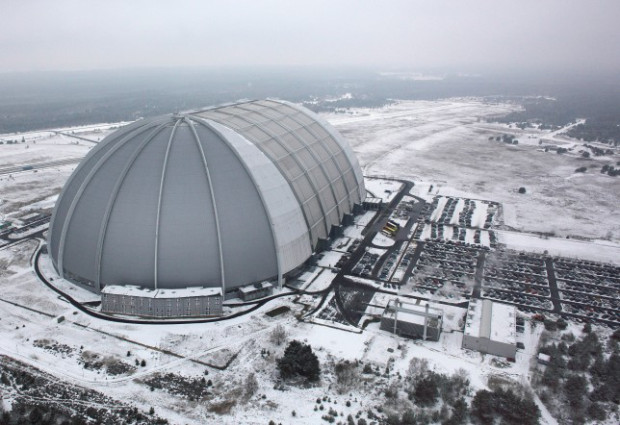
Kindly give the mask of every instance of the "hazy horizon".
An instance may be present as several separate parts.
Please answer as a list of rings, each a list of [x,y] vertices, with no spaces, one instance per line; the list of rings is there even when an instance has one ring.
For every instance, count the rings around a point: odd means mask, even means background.
[[[614,0],[569,3],[561,0],[505,2],[478,0],[468,2],[401,0],[378,2],[345,0],[334,2],[319,0],[311,2],[274,0],[254,1],[242,0],[233,2],[184,0],[172,3],[141,0],[129,2],[118,1],[94,2],[60,0],[56,1],[12,2],[4,5],[0,20],[3,30],[0,36],[0,72],[66,71],[171,68],[233,68],[237,67],[364,68],[377,71],[408,70],[475,73],[486,72],[572,72],[580,74],[611,74],[620,69],[620,33],[616,29],[615,22],[620,13],[620,3]]]

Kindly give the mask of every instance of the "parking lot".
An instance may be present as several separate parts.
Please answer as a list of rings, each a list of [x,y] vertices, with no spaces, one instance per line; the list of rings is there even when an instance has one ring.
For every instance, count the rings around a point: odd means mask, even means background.
[[[534,255],[528,255],[524,253],[517,255],[503,251],[494,251],[486,257],[482,284],[486,297],[507,301],[514,301],[518,303],[530,304],[536,307],[543,305],[550,309],[549,304],[539,299],[542,297],[549,298],[551,294],[545,264],[543,259]]]
[[[339,249],[343,256],[335,265],[329,262],[341,278],[347,275],[368,279],[356,290],[354,282],[341,292],[337,287],[338,297],[328,300],[324,318],[336,321],[353,321],[359,317],[362,300],[366,301],[367,289],[363,285],[374,285],[375,289],[407,297],[486,298],[513,305],[524,312],[555,316],[577,321],[595,321],[611,327],[620,327],[620,302],[617,297],[620,286],[620,268],[612,265],[566,258],[555,258],[538,253],[513,251],[499,245],[493,227],[500,205],[495,202],[437,195],[430,204],[408,194],[407,188],[392,200],[389,207],[379,213],[363,233],[364,238],[351,241]],[[380,246],[373,243],[376,234],[380,234],[388,220],[398,224],[399,230],[391,235],[384,234]],[[344,307],[352,313],[340,317],[334,312]],[[392,244],[385,243],[391,239]]]
[[[354,266],[351,272],[353,275],[357,275],[363,277],[369,277],[374,269],[379,258],[379,253],[365,252],[362,256],[358,263]]]
[[[480,253],[479,249],[449,242],[425,242],[417,263],[412,277],[412,281],[416,289],[433,293],[449,285],[451,290],[457,292],[461,295],[470,295],[474,285],[477,264]]]
[[[575,318],[584,320],[593,319],[620,322],[620,302],[618,298],[620,287],[620,268],[612,265],[581,260],[576,260],[561,258],[553,258],[553,266],[561,302],[562,311],[573,314]]]
[[[528,312],[549,313],[558,310],[558,301],[552,295],[552,285],[550,281],[545,257],[537,254],[498,249],[491,252],[486,256],[481,285],[482,285],[482,297],[517,305],[520,310]]]

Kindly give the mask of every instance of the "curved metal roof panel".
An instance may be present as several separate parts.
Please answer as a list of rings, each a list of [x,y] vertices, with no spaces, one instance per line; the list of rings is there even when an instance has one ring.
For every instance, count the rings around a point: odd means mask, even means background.
[[[284,102],[265,100],[240,103],[183,115],[174,115],[139,121],[121,129],[106,138],[87,155],[70,177],[58,199],[50,225],[49,248],[54,264],[62,276],[98,291],[106,285],[136,285],[148,288],[221,287],[224,291],[250,283],[281,276],[304,263],[311,254],[319,239],[328,237],[330,232],[365,194],[358,164],[348,146],[329,125],[302,108]]]

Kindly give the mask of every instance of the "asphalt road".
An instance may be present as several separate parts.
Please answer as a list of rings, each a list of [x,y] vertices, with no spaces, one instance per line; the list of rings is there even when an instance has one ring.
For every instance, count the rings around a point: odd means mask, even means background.
[[[545,263],[551,296],[551,300],[554,306],[553,311],[555,313],[561,313],[561,308],[560,297],[557,285],[557,281],[555,277],[555,274],[553,266],[553,261],[550,257],[545,258]]]
[[[47,227],[36,232],[32,234],[26,234],[21,237],[17,237],[9,238],[9,235],[19,235],[19,233],[14,233],[18,230],[22,233],[27,233],[28,230],[49,223],[51,216],[47,216],[39,219],[29,223],[27,225],[17,229],[13,228],[9,229],[11,231],[3,231],[0,235],[0,249],[19,242],[25,239],[29,239],[34,238],[41,237],[43,233],[47,230]]]

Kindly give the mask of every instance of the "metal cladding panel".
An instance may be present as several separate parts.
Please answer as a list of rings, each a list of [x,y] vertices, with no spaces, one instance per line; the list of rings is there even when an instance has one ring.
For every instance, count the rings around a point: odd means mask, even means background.
[[[290,152],[295,152],[303,149],[305,145],[292,133],[276,124],[271,123],[268,127],[272,130],[272,134],[275,134],[279,136],[283,143]]]
[[[153,288],[154,274],[154,262],[155,230],[161,173],[171,126],[167,131],[159,134],[145,146],[123,179],[113,204],[103,242],[101,265],[101,285],[136,285]]]
[[[320,238],[327,238],[329,233],[365,194],[359,167],[348,146],[331,127],[303,108],[282,102],[267,100],[241,103],[182,116],[167,116],[138,122],[107,137],[89,153],[69,179],[58,200],[50,226],[50,252],[56,268],[64,264],[67,277],[76,281],[151,287],[222,286],[229,289],[285,273],[301,265],[310,255]]]
[[[283,171],[285,176],[290,180],[294,180],[305,174],[303,170],[300,166],[295,160],[292,155],[287,154],[287,155],[276,161],[278,165]],[[305,195],[302,199],[305,199]]]
[[[157,288],[180,288],[192,286],[220,287],[221,283],[219,252],[213,207],[205,169],[199,149],[190,128],[187,124],[181,124],[177,128],[171,143],[161,188],[161,200],[157,249]],[[154,248],[151,255],[155,255]]]
[[[268,133],[253,125],[247,127],[240,127],[244,129],[245,133],[258,143],[265,143],[272,140]],[[230,127],[233,128],[235,127]]]
[[[348,162],[346,156],[343,152],[336,153],[333,157],[335,161],[341,169],[345,170],[343,174],[349,171],[352,171],[352,168],[348,166]]]
[[[336,197],[339,201],[339,205],[341,203],[348,206],[347,197],[348,193],[342,177],[341,177],[332,182],[332,187],[335,193]]]
[[[95,172],[90,180],[84,182],[84,190],[77,201],[66,232],[64,260],[64,268],[81,277],[94,283],[96,279],[96,269],[97,247],[102,220],[117,178],[131,155],[138,147],[136,143],[122,144],[107,160],[98,162],[99,167],[92,167]]]
[[[305,129],[311,125],[321,128],[312,118],[298,119],[303,113],[285,104],[271,101],[257,101],[222,107],[197,113],[198,116],[212,119],[236,131],[258,146],[282,171],[300,203],[310,230],[313,244],[317,243],[319,238],[327,238],[331,225],[338,225],[343,215],[350,212],[353,204],[359,201],[358,193],[357,182],[354,190],[348,189],[341,175],[343,170],[348,170],[351,166],[347,162],[343,168],[334,159],[335,153],[345,156],[336,141],[331,143],[332,153],[321,138],[330,137],[327,131],[318,132]],[[341,181],[337,190],[334,186],[337,180]],[[245,125],[240,124],[239,120],[245,121]],[[264,139],[266,133],[271,139]]]
[[[345,154],[353,170],[357,184],[356,196],[357,200],[355,202],[360,203],[366,198],[366,193],[364,185],[362,172],[356,157],[350,146],[332,126],[319,116],[311,111],[294,104],[284,101],[278,101],[291,107],[301,112],[321,125],[322,129],[328,133],[332,139],[336,141]]]
[[[229,145],[243,159],[248,172],[262,196],[263,203],[267,206],[266,211],[269,216],[270,224],[280,259],[281,272],[285,273],[299,266],[309,258],[312,252],[308,229],[298,202],[288,183],[270,159],[251,142],[242,136],[225,126],[210,120],[205,120],[211,127],[222,134]]]
[[[234,286],[241,286],[249,282],[254,282],[271,278],[277,275],[276,249],[269,221],[259,195],[258,190],[242,163],[233,150],[210,129],[200,123],[196,128],[208,160],[219,218],[227,289]]]
[[[274,140],[270,139],[262,142],[261,146],[264,150],[270,154],[270,156],[278,161],[283,159],[289,156],[288,151]],[[294,166],[300,170],[296,173],[301,173],[301,171],[297,165],[293,163],[287,167],[286,171],[288,172],[288,169]]]
[[[143,121],[139,122],[129,125],[108,136],[100,143],[93,148],[80,163],[63,188],[56,203],[50,224],[49,239],[49,250],[55,263],[58,260],[60,240],[68,213],[72,202],[76,197],[80,187],[94,166],[106,153],[110,151],[129,134],[139,134],[152,128]]]

